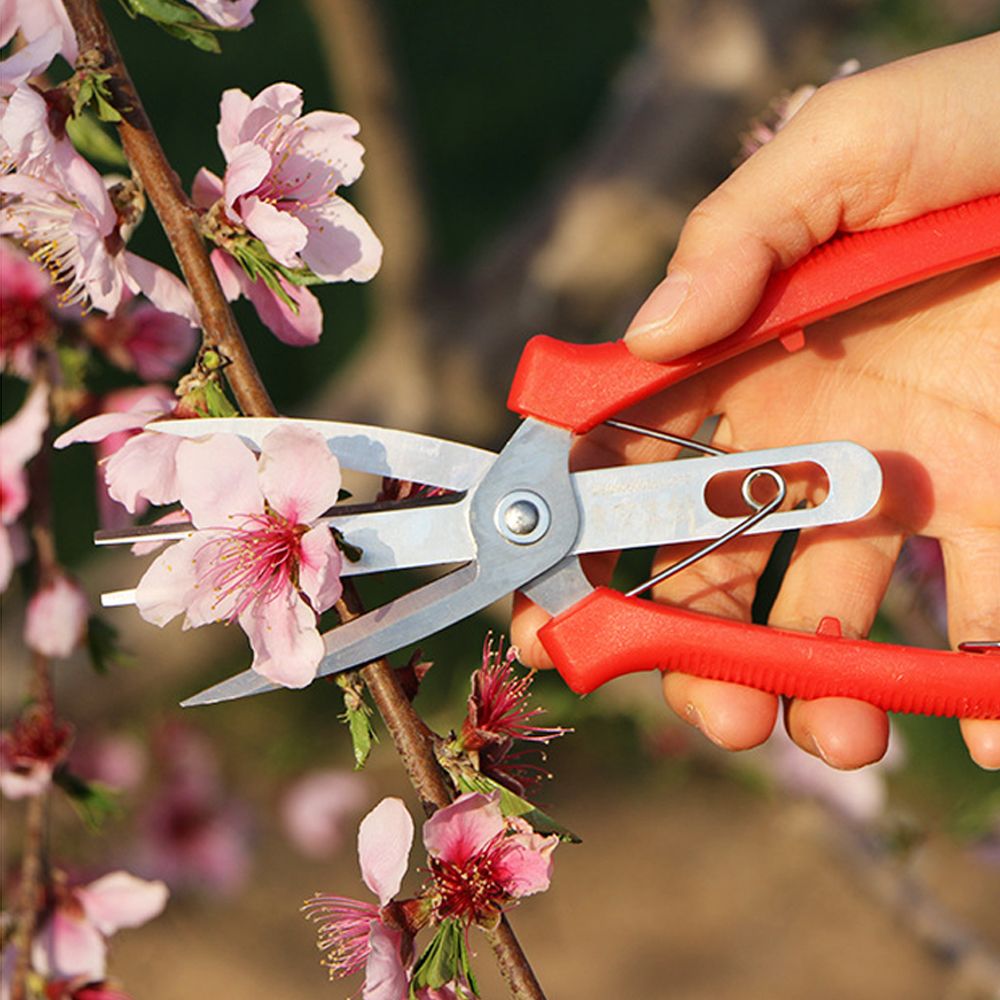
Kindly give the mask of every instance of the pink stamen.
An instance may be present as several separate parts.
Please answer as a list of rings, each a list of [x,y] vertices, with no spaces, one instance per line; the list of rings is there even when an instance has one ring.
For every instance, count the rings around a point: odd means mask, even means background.
[[[322,963],[330,970],[330,979],[343,978],[363,969],[370,952],[369,940],[372,922],[379,919],[379,910],[376,905],[342,897],[317,894],[303,905],[302,910],[308,919],[319,925],[317,947],[327,953]]]
[[[227,530],[225,537],[213,539],[204,545],[198,555],[211,548],[211,567],[202,579],[215,590],[217,596],[214,606],[219,606],[230,598],[236,598],[233,606],[223,618],[227,621],[234,621],[248,608],[260,601],[269,602],[297,585],[301,551],[301,538],[307,527],[290,521],[271,511],[263,514],[246,515],[240,527]]]

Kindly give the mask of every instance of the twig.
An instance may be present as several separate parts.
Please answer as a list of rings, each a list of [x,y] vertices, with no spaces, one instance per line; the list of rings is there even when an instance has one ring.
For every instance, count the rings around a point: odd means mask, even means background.
[[[31,966],[31,947],[44,894],[46,830],[50,792],[48,787],[29,798],[26,808],[23,849],[13,939],[16,959],[11,982],[11,1000],[27,1000],[27,980]],[[36,573],[36,586],[40,588],[51,582],[58,571],[54,542],[51,529],[51,496],[48,458],[51,451],[44,447],[29,466],[31,527]],[[32,669],[30,687],[31,698],[50,721],[54,721],[55,713],[49,658],[35,651],[32,655]]]
[[[247,415],[264,416],[274,415],[275,410],[216,277],[198,227],[198,216],[186,197],[145,112],[109,27],[97,0],[65,0],[66,10],[77,36],[81,59],[95,63],[111,74],[110,88],[115,96],[115,105],[124,118],[118,128],[125,152],[155,209],[196,303],[203,328],[203,343],[220,351],[231,363],[224,371],[241,410]]]

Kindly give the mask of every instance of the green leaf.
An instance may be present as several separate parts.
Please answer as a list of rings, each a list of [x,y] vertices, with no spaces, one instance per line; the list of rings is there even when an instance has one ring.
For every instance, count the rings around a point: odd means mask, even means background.
[[[54,773],[53,780],[66,793],[77,812],[88,828],[95,832],[99,831],[108,820],[119,818],[123,811],[118,799],[118,791],[97,782],[89,782],[72,773],[67,769],[63,768]]]
[[[503,815],[523,818],[537,832],[544,835],[555,834],[564,842],[581,843],[581,838],[557,822],[532,803],[485,775],[471,770],[454,771],[449,772],[461,792],[500,793],[499,804]]]
[[[207,417],[229,417],[238,416],[239,412],[230,401],[221,387],[214,381],[207,381],[203,386]]]
[[[97,615],[92,615],[88,620],[86,635],[86,646],[94,670],[100,674],[107,674],[110,668],[128,666],[134,659],[122,649],[119,640],[119,630],[106,620]]]
[[[67,119],[66,129],[75,148],[88,159],[97,160],[116,167],[128,167],[128,162],[121,149],[117,144],[90,114],[85,113],[77,117]]]
[[[80,70],[76,78],[80,80],[74,105],[73,114],[74,118],[79,117],[88,104],[92,104],[99,119],[106,122],[120,122],[122,116],[113,104],[113,96],[107,86],[107,82],[111,79],[111,74],[97,71],[89,71]]]
[[[343,692],[346,711],[338,718],[347,724],[351,736],[356,770],[362,770],[366,764],[373,745],[378,739],[372,724],[372,710],[363,697],[363,686],[359,676],[355,671],[336,675],[336,682]]]
[[[364,768],[370,755],[373,743],[377,741],[377,736],[372,725],[370,709],[365,705],[362,710],[354,709],[347,709],[345,714],[352,740],[356,771]]]
[[[415,1000],[419,989],[438,989],[450,983],[458,984],[460,989],[467,983],[472,996],[478,996],[478,988],[471,966],[465,933],[460,922],[451,918],[442,922],[432,939],[415,964],[411,975],[410,998]]]
[[[132,17],[138,15],[147,17],[169,34],[181,40],[189,42],[204,51],[219,53],[221,49],[215,34],[227,30],[204,17],[200,12],[178,0],[120,0]]]

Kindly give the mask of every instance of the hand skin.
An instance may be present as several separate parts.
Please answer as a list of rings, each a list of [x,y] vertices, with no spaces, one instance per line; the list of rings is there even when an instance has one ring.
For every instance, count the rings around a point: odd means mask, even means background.
[[[710,413],[723,414],[713,441],[736,451],[836,439],[854,440],[876,453],[885,475],[883,498],[871,516],[858,523],[803,532],[770,617],[770,625],[813,631],[824,614],[839,617],[845,635],[864,636],[870,628],[904,539],[915,533],[940,539],[945,562],[950,642],[1000,638],[1000,261],[991,261],[914,286],[808,328],[805,348],[793,354],[773,343],[702,374],[631,410],[627,417],[682,434],[691,434]],[[824,86],[768,145],[758,151],[690,214],[664,280],[641,307],[625,335],[630,350],[648,360],[671,361],[739,328],[756,304],[771,273],[793,263],[837,232],[877,228],[1000,190],[1000,37],[999,33],[907,59]],[[672,673],[663,682],[667,704],[721,746],[734,750],[753,747],[768,738],[777,715],[778,698],[749,688]],[[888,742],[886,713],[862,702],[833,698],[789,703],[784,722],[797,745],[837,768],[854,769],[882,758]],[[708,613],[749,620],[753,591],[774,539],[739,539],[660,586],[655,598]],[[602,428],[582,440],[573,455],[576,468],[670,457],[663,446]],[[1000,720],[962,720],[962,732],[974,760],[985,768],[1000,769]],[[511,633],[526,662],[541,666],[549,661],[535,635],[545,612],[519,597]],[[608,580],[614,555],[592,558],[586,569],[595,582]],[[658,558],[664,566],[684,552],[677,547]],[[800,484],[796,496],[808,496],[809,484]]]

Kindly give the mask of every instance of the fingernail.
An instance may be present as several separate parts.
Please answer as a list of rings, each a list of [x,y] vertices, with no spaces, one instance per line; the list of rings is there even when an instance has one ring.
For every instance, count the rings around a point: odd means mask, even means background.
[[[699,709],[692,703],[688,703],[685,707],[684,713],[687,721],[701,731],[709,740],[720,748],[728,750],[730,747],[725,741],[718,737],[706,723]]]
[[[690,276],[682,271],[675,271],[670,274],[653,290],[637,312],[624,335],[626,340],[653,335],[663,331],[673,319],[688,295],[691,284]]]
[[[807,737],[807,741],[811,746],[814,753],[817,756],[830,766],[835,766],[829,757],[827,752],[816,738],[814,734],[808,732]]]

